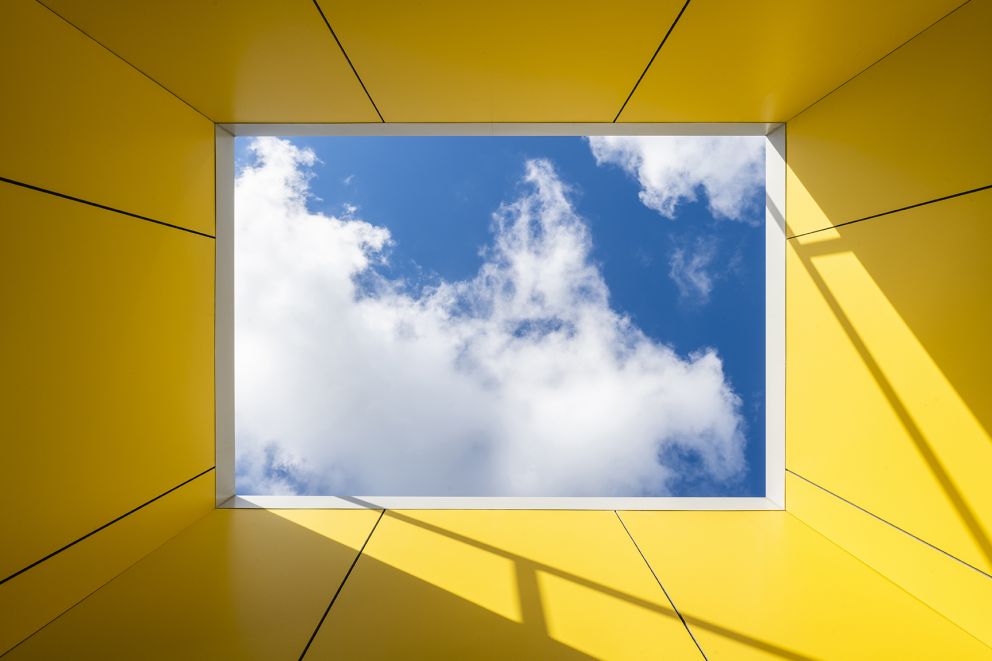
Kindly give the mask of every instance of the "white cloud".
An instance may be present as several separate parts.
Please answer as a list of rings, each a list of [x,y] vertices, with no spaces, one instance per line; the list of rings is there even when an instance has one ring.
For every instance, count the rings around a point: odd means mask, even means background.
[[[675,248],[671,255],[670,262],[670,276],[678,288],[682,299],[699,304],[707,302],[714,285],[714,281],[717,277],[712,271],[712,263],[716,254],[716,246],[711,242],[698,240],[694,244]]]
[[[694,453],[709,479],[730,483],[745,471],[740,401],[724,378],[720,357],[709,348],[684,358],[649,338],[610,307],[607,286],[590,256],[590,233],[570,204],[567,190],[548,161],[527,162],[524,194],[493,214],[493,241],[477,276],[410,294],[404,285],[375,274],[391,238],[388,230],[357,219],[328,217],[306,209],[308,173],[315,155],[274,137],[253,141],[257,164],[242,171],[236,181],[236,336],[238,492],[298,492],[363,495],[636,495],[665,493],[680,467],[662,463],[658,456]]]
[[[710,211],[715,217],[757,223],[761,201],[756,199],[764,180],[764,138],[752,136],[593,136],[588,140],[597,164],[615,164],[640,181],[640,198],[643,204],[670,219],[674,219],[678,205],[683,202],[696,200],[699,189],[705,193]]]

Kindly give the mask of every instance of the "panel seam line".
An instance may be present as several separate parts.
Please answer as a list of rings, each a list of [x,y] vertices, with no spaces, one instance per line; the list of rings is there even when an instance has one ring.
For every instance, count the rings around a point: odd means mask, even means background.
[[[386,511],[384,508],[380,513],[368,535],[352,562],[326,608],[316,627],[310,637],[299,658],[302,661],[307,653],[329,614],[331,609],[342,591],[344,586],[348,580],[376,529],[379,523],[382,519]]]
[[[942,21],[958,11],[965,6],[970,4],[971,0],[966,0],[945,14],[941,16],[874,61],[797,112],[795,112],[787,121],[789,123],[865,73],[907,45]]]
[[[930,611],[984,646],[992,648],[963,626],[944,613],[902,584],[862,558],[817,528],[808,521],[791,512],[786,512],[786,514],[812,533],[861,565]]]
[[[680,20],[691,0],[686,0],[673,22],[649,60],[646,66],[638,78],[634,85],[612,122],[616,123],[638,87],[653,63],[662,48]]]
[[[986,577],[992,579],[992,575],[942,549],[939,547],[896,525],[832,491],[801,475],[787,468],[786,472],[791,474],[800,479],[868,515],[908,536],[942,554],[953,560],[958,562]]]
[[[371,96],[366,86],[362,80],[350,58],[344,48],[340,40],[333,29],[329,21],[316,0],[312,0],[314,5],[331,34],[361,87],[379,118],[381,123],[385,123],[383,116]]]
[[[215,466],[211,467],[190,478],[132,509],[71,542],[37,560],[8,576],[0,581],[0,586],[66,550],[149,505],[214,470]]]
[[[50,7],[41,0],[36,0],[36,2],[64,22],[82,34],[115,57],[143,76],[212,124],[216,122],[163,84],[87,32]]]
[[[23,182],[5,177],[0,176],[0,181],[23,188],[94,207],[107,211],[137,219],[211,239],[215,239],[215,236],[210,234],[164,221],[159,220],[131,212],[126,211],[88,200]]]
[[[932,204],[983,191],[992,188],[992,184],[956,193],[909,205],[895,209],[878,213],[860,218],[813,230],[787,237],[788,240],[804,237],[809,235],[834,229],[862,222]]]
[[[677,607],[651,564],[648,560],[618,511],[614,509],[614,513],[618,519],[627,535],[652,575],[689,635],[704,659],[709,660],[699,642],[694,635],[689,625]]]

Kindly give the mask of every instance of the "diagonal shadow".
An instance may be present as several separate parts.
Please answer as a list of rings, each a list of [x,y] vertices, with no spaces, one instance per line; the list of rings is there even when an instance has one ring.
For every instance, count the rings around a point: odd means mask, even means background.
[[[992,565],[992,542],[975,513],[957,487],[950,473],[938,457],[874,357],[863,339],[831,290],[812,262],[814,256],[852,251],[846,245],[844,238],[823,241],[797,248],[795,253],[836,319],[843,329],[881,391],[908,434],[917,450],[935,477],[986,560]]]
[[[526,623],[528,614],[534,616],[536,621],[531,621],[529,626],[545,626],[540,595],[536,592],[536,572],[540,571],[673,619],[680,622],[679,614],[658,602],[649,601],[551,565],[528,558],[450,530],[426,522],[394,510],[388,510],[385,516],[399,520],[422,529],[474,547],[512,561],[517,570],[519,584],[529,586],[520,590],[521,608]],[[814,661],[813,658],[775,644],[717,624],[708,620],[683,613],[684,620],[692,625],[745,645],[791,661]],[[519,578],[522,574],[531,575],[524,578]],[[535,590],[530,590],[532,584]]]

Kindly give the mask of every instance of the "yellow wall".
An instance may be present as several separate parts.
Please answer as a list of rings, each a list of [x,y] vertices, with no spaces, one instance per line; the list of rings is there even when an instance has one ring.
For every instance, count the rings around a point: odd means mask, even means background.
[[[378,117],[310,1],[240,4],[156,3],[9,0],[0,5],[0,144],[0,299],[5,307],[0,342],[3,460],[0,464],[0,654],[20,642],[10,658],[294,658],[312,640],[309,656],[423,657],[700,658],[698,646],[712,658],[989,658],[992,506],[992,403],[987,392],[990,265],[986,257],[992,214],[992,185],[992,92],[988,83],[992,1],[973,0],[794,118],[788,129],[788,397],[788,512],[418,512],[214,511],[214,124],[218,121],[376,121]],[[516,3],[484,16],[442,0],[433,12],[371,13],[367,5],[320,0],[390,121],[611,120],[682,3],[583,4],[570,14],[553,3]],[[780,119],[816,98],[959,3],[936,0],[908,4],[894,17],[888,4],[817,3],[729,17],[739,3],[693,2],[621,119],[683,121]],[[720,52],[708,40],[726,44],[753,29],[761,36]]]
[[[85,597],[102,587],[107,582],[209,511],[214,492],[214,480],[212,471],[168,493],[134,513],[71,546],[0,586],[0,650],[5,651],[57,617]]]
[[[992,4],[986,0],[972,0],[788,122],[788,150],[789,172],[787,208],[789,236],[800,234],[989,185],[992,171],[992,131],[987,130],[992,93],[988,63],[992,58]]]
[[[5,65],[0,70],[0,85],[5,92],[0,111],[0,176],[153,219],[213,234],[213,130],[211,122],[34,0],[7,0],[1,6],[0,39]]]
[[[790,512],[898,585],[908,590],[916,597],[992,648],[992,621],[989,617],[988,604],[992,604],[992,581],[969,566],[937,551],[902,531],[845,502],[834,495],[790,473],[787,477],[788,508]]]
[[[376,112],[323,21],[312,0],[227,0],[207,2],[196,0],[100,0],[42,0],[44,4],[131,63],[215,122],[379,122]],[[380,16],[393,12],[375,11]]]
[[[783,122],[961,4],[964,0],[788,0],[615,0],[606,4],[595,0],[502,0],[497,4],[448,0],[390,3],[388,12],[375,3],[334,0],[141,0],[40,0],[46,5],[216,122],[372,122],[390,122],[613,122]],[[361,79],[355,77],[342,48]]]
[[[679,11],[684,0],[618,0],[608,3],[580,0],[566,4],[527,0],[502,0],[496,5],[449,0],[391,4],[389,11],[377,11],[368,3],[318,0],[387,122],[608,122],[614,118],[662,36]]]
[[[992,236],[992,190],[977,190],[992,184],[992,86],[988,85],[992,46],[992,1],[973,0],[789,122],[787,207],[789,230],[787,273],[787,468],[798,477],[790,478],[787,506],[804,520],[985,641],[992,640],[987,617],[992,564],[992,402],[987,380],[992,368],[987,337],[992,318],[989,290],[992,274],[987,248]],[[954,574],[944,582],[933,577]]]
[[[0,462],[0,582],[0,652],[35,630],[211,508],[213,501],[213,127],[210,122],[35,1],[13,0],[0,4],[0,87],[6,91],[0,109],[0,259],[3,321],[0,325],[0,418],[3,422],[3,458]]]
[[[866,659],[944,658],[966,661],[992,658],[992,650],[786,512],[621,512],[643,556],[614,512],[466,511],[389,511],[377,522],[379,511],[263,510],[218,510],[196,523],[10,653],[8,659],[297,659],[313,636],[306,659],[366,659],[702,659],[694,639],[710,659]],[[368,543],[340,591],[340,586],[366,539]]]
[[[958,6],[963,0],[904,0],[899,2],[852,0],[692,0],[686,9],[619,118],[627,122],[783,122]]]
[[[336,590],[375,523],[379,511],[289,511],[274,513],[263,510],[214,510],[34,636],[15,648],[5,659],[138,659],[269,660],[298,658]]]

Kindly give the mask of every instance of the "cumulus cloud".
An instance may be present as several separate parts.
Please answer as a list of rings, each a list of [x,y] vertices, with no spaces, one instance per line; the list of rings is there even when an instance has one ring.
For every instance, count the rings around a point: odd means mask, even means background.
[[[377,271],[387,258],[391,239],[389,230],[351,216],[337,218],[308,210],[308,177],[315,155],[277,138],[260,138],[251,143],[256,162],[239,173],[236,183],[236,371],[237,476],[239,493],[305,493],[367,495],[666,495],[686,457],[711,480],[729,485],[745,471],[740,400],[725,378],[718,354],[707,347],[685,357],[647,336],[610,306],[607,284],[591,257],[590,231],[571,205],[568,189],[548,160],[527,161],[520,197],[504,204],[493,214],[491,242],[475,278],[420,288],[384,277]]]
[[[588,139],[594,157],[599,165],[610,164],[618,166],[639,181],[641,188],[639,196],[643,204],[670,219],[674,219],[680,203],[696,200],[699,190],[705,193],[709,209],[714,217],[747,222],[755,224],[760,220],[760,194],[764,180],[764,138],[755,136],[595,136]]]

